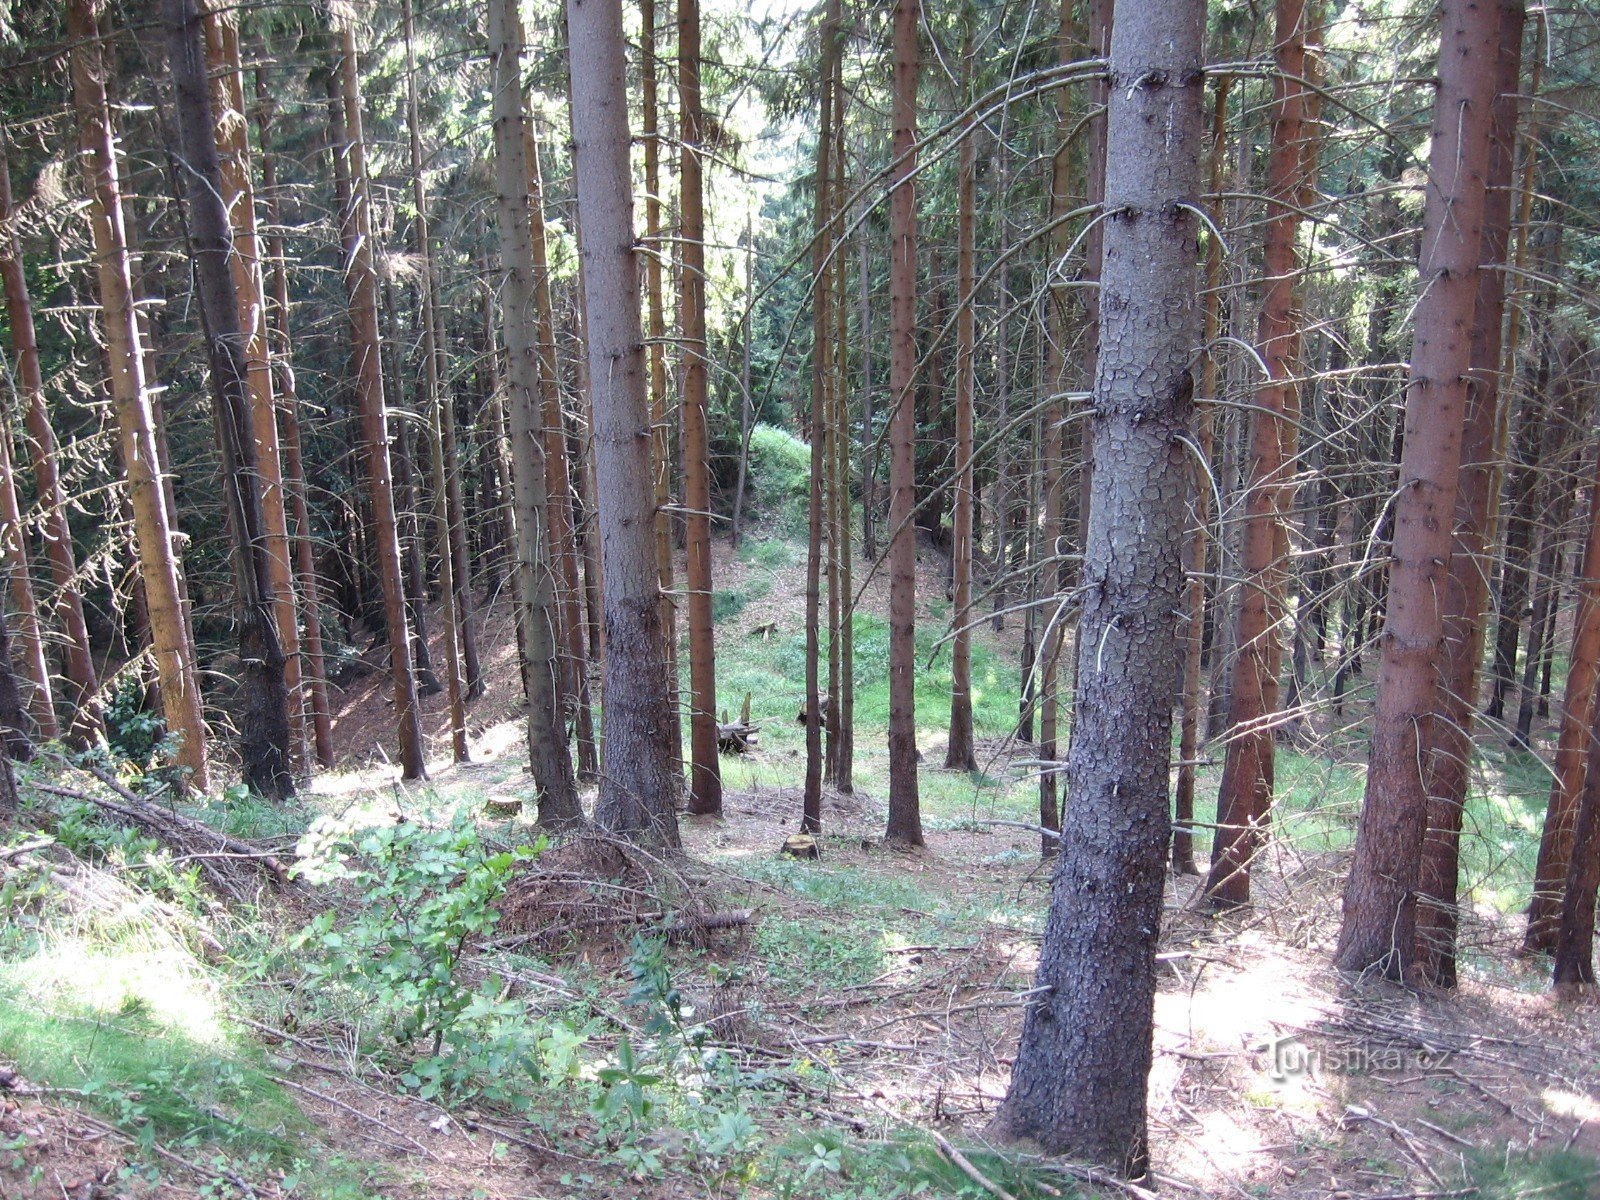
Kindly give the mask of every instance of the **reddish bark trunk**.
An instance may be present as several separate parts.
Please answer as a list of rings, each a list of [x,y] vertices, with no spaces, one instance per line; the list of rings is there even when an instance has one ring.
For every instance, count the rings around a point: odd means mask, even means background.
[[[1427,782],[1419,768],[1438,708],[1438,674],[1443,652],[1443,610],[1471,360],[1471,328],[1478,283],[1493,101],[1498,73],[1483,68],[1498,53],[1500,9],[1470,0],[1445,0],[1420,268],[1421,291],[1414,313],[1415,330],[1399,490],[1394,506],[1394,541],[1380,676],[1365,798],[1344,898],[1344,915],[1335,962],[1346,971],[1378,970],[1397,980],[1410,977],[1415,965],[1417,892],[1427,809]]]
[[[1489,157],[1480,270],[1471,335],[1471,380],[1462,443],[1462,465],[1455,507],[1455,532],[1444,612],[1444,693],[1428,748],[1428,827],[1422,856],[1417,931],[1419,972],[1424,980],[1442,988],[1455,986],[1459,842],[1469,781],[1479,664],[1482,658],[1487,575],[1484,563],[1502,398],[1499,385],[1506,274],[1503,268],[1509,239],[1511,184],[1525,14],[1523,0],[1502,0],[1491,148]]]

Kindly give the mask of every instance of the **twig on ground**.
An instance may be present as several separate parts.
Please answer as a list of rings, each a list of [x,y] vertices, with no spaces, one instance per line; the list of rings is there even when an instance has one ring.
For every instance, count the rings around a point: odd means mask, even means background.
[[[927,1133],[942,1154],[975,1184],[999,1200],[1017,1200],[1014,1195],[982,1173],[974,1164],[944,1137],[935,1130],[927,1129]]]
[[[268,1075],[274,1082],[341,1109],[363,1121],[370,1123],[403,1140],[431,1160],[438,1161],[438,1156],[424,1144],[404,1132],[393,1127],[380,1119],[330,1095],[281,1076]],[[404,1147],[392,1146],[391,1148],[403,1151]]]

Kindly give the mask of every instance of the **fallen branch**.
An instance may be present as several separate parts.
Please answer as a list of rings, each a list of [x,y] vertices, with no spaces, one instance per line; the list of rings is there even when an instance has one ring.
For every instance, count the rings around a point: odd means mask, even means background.
[[[274,855],[201,822],[155,805],[136,795],[102,772],[77,767],[119,796],[117,801],[78,789],[40,783],[26,785],[40,792],[93,805],[145,830],[193,860],[219,889],[238,899],[245,899],[215,864],[219,859],[244,862],[266,874],[277,886],[286,889],[294,886],[287,866]],[[217,846],[217,851],[196,851],[196,843]]]
[[[983,1174],[975,1165],[944,1137],[936,1131],[929,1129],[927,1133],[942,1154],[975,1184],[999,1200],[1017,1200],[1013,1194]]]

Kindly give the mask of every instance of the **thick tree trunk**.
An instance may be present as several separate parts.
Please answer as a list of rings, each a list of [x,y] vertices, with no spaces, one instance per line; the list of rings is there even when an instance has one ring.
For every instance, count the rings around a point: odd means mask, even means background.
[[[111,366],[111,394],[117,414],[141,576],[147,596],[153,650],[168,731],[180,739],[176,762],[189,771],[189,784],[202,791],[209,789],[209,767],[195,653],[185,625],[171,521],[159,479],[159,456],[137,320],[132,301],[132,282],[111,113],[105,87],[107,69],[97,24],[100,0],[67,0],[67,17],[74,104],[78,121],[107,356]]]
[[[1191,372],[1201,331],[1197,296],[1197,224],[1190,206],[1202,187],[1204,0],[1125,0],[1118,5],[1111,49],[1108,145],[1101,340],[1093,400],[1093,486],[1082,576],[1084,596],[1078,643],[1076,723],[1067,774],[1071,814],[1057,860],[1034,997],[1027,1008],[1011,1085],[991,1129],[1008,1138],[1030,1137],[1051,1154],[1071,1154],[1135,1177],[1147,1167],[1146,1087],[1151,1063],[1156,960],[1167,844],[1176,625],[1184,579],[1183,554],[1189,472],[1187,440],[1194,390]]]
[[[975,178],[976,152],[973,123],[970,115],[963,124],[958,155],[957,212],[958,265],[957,274],[958,314],[956,332],[956,477],[952,526],[953,636],[951,651],[952,692],[945,769],[976,771],[972,702],[971,651],[974,479],[974,458],[975,252]],[[968,24],[963,53],[963,100],[970,102],[972,62],[971,28]]]
[[[1444,0],[1439,75],[1419,270],[1422,289],[1414,311],[1414,340],[1399,491],[1393,509],[1395,531],[1379,684],[1365,798],[1344,899],[1344,916],[1335,961],[1346,971],[1378,970],[1396,980],[1411,977],[1415,965],[1417,891],[1427,812],[1427,781],[1417,767],[1438,711],[1438,678],[1444,639],[1443,610],[1471,360],[1470,335],[1478,282],[1493,102],[1499,73],[1485,68],[1499,51],[1500,8],[1470,0]]]
[[[624,836],[678,846],[675,808],[682,785],[669,711],[671,690],[665,659],[653,529],[654,496],[650,482],[650,414],[639,311],[640,282],[633,223],[629,133],[625,103],[627,74],[621,0],[569,0],[567,7],[571,66],[571,110],[588,353],[593,459],[599,494],[606,499],[598,512],[605,628],[604,706],[605,718],[601,787],[595,815],[601,825]]]
[[[1299,342],[1294,298],[1300,269],[1297,243],[1304,186],[1306,1],[1277,0],[1276,13],[1273,129],[1267,167],[1263,294],[1257,342],[1267,373],[1250,414],[1250,481],[1244,497],[1242,580],[1228,722],[1230,733],[1218,799],[1217,829],[1205,891],[1211,904],[1223,907],[1247,903],[1250,897],[1250,871],[1271,808],[1274,770],[1277,676],[1281,665],[1287,545],[1283,526],[1295,464],[1284,452],[1291,438],[1289,424],[1297,407],[1294,357]]]
[[[527,116],[522,92],[521,57],[524,35],[515,0],[497,0],[489,9],[489,51],[492,65],[495,159],[503,281],[501,305],[506,348],[512,471],[517,544],[516,573],[523,681],[528,705],[529,754],[538,800],[538,819],[544,825],[571,824],[582,820],[566,728],[560,711],[553,565],[549,555],[546,447],[538,397],[538,342],[535,308],[536,269],[530,212]]]
[[[1460,834],[1469,781],[1487,591],[1486,552],[1491,495],[1495,479],[1495,448],[1501,417],[1500,375],[1512,174],[1525,13],[1523,0],[1501,0],[1496,79],[1479,274],[1471,334],[1471,376],[1462,441],[1462,464],[1455,505],[1455,530],[1445,602],[1443,688],[1439,716],[1431,728],[1432,743],[1425,748],[1428,777],[1428,821],[1422,855],[1417,923],[1417,956],[1421,979],[1436,986],[1454,987]],[[1592,670],[1587,689],[1593,694]]]
[[[678,78],[681,109],[680,150],[682,305],[683,390],[682,401],[686,554],[691,694],[691,762],[688,809],[698,815],[720,815],[723,807],[717,729],[710,518],[709,450],[707,440],[708,363],[703,193],[704,118],[701,95],[701,38],[698,0],[678,0]]]
[[[390,456],[388,418],[382,371],[382,349],[378,323],[378,290],[363,131],[357,53],[353,30],[348,25],[340,29],[340,91],[344,135],[334,152],[344,160],[350,195],[349,209],[341,221],[345,244],[346,287],[349,295],[354,377],[366,470],[366,488],[371,507],[371,536],[375,542],[387,635],[403,780],[420,780],[427,776],[411,647]]]
[[[916,652],[915,647],[916,535],[913,519],[915,505],[917,245],[915,203],[915,182],[920,0],[895,0],[892,12],[893,44],[892,163],[889,171],[891,240],[890,369],[890,511],[889,788],[888,841],[910,846],[923,845],[918,787],[915,703]]]
[[[235,543],[232,553],[240,629],[239,748],[244,782],[254,793],[276,801],[294,795],[293,723],[284,647],[278,636],[275,554],[288,552],[268,527],[263,500],[271,472],[262,472],[262,427],[255,419],[262,398],[252,388],[252,347],[265,356],[265,341],[242,325],[243,302],[260,305],[260,298],[240,295],[238,257],[248,251],[236,245],[227,202],[229,182],[224,178],[208,81],[205,29],[197,0],[162,0],[182,164],[187,230],[214,398],[216,431],[222,454],[225,505]],[[276,429],[269,388],[267,418],[273,425],[271,452],[276,455]]]

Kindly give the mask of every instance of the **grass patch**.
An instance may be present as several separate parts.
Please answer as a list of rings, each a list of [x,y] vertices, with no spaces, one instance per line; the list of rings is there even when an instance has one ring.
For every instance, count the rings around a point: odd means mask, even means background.
[[[1519,1200],[1524,1197],[1538,1196],[1543,1200],[1582,1200],[1592,1194],[1590,1190],[1600,1175],[1600,1163],[1584,1155],[1569,1151],[1537,1154],[1468,1154],[1468,1172],[1481,1200]]]

